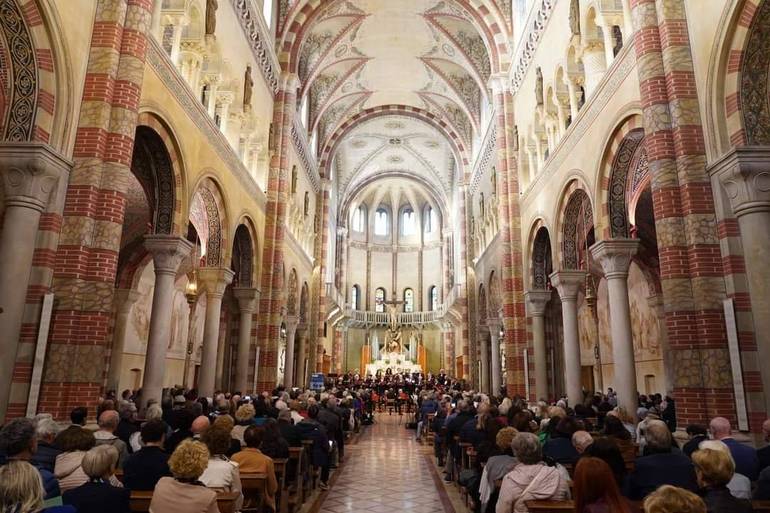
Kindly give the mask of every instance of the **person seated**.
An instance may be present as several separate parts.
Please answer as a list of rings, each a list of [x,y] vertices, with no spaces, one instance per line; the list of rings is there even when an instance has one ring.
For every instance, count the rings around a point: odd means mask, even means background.
[[[289,446],[287,442],[283,437],[279,428],[277,420],[271,419],[263,425],[264,431],[262,438],[262,443],[260,447],[261,452],[272,459],[285,459],[289,457]]]
[[[752,481],[757,480],[759,473],[759,460],[755,449],[739,442],[732,437],[732,432],[730,423],[725,417],[715,417],[710,423],[709,429],[713,439],[721,441],[729,448],[735,463],[735,472],[739,473],[747,477]]]
[[[118,467],[122,468],[123,464],[128,456],[128,451],[126,443],[115,435],[120,419],[118,412],[114,410],[106,410],[100,414],[98,421],[99,429],[94,434],[97,446],[102,445],[111,445],[117,449],[119,456]]]
[[[63,452],[55,445],[55,440],[60,430],[58,424],[50,417],[45,417],[36,420],[36,435],[37,441],[36,450],[31,457],[30,461],[34,466],[53,472],[56,457]]]
[[[202,415],[195,417],[190,426],[191,438],[199,441],[204,432],[212,425],[210,420],[207,416]]]
[[[286,441],[290,447],[298,447],[302,446],[300,433],[294,424],[291,413],[288,409],[284,409],[279,412],[278,419],[278,428],[282,436]]]
[[[499,488],[496,481],[501,481],[506,474],[511,471],[518,461],[513,455],[511,444],[519,432],[514,428],[506,427],[499,430],[496,436],[496,443],[499,453],[488,458],[481,476],[479,491],[479,499],[481,503],[481,511],[486,512],[488,507],[492,512],[496,506],[499,493]]]
[[[760,473],[766,468],[770,467],[770,419],[766,419],[762,424],[763,440],[767,445],[763,448],[757,450],[757,455],[759,460],[760,468]]]
[[[571,440],[573,446],[578,454],[578,455],[582,455],[586,450],[594,441],[593,437],[586,431],[580,430],[573,433]]]
[[[541,445],[537,436],[530,433],[519,433],[512,441],[513,456],[520,462],[503,479],[496,508],[496,513],[524,513],[528,511],[525,502],[531,500],[566,500],[569,496],[569,486],[568,482],[558,468],[548,466],[543,462]]]
[[[732,477],[726,485],[732,495],[739,499],[751,499],[752,489],[751,481],[745,476],[734,471]],[[732,456],[728,447],[723,442],[716,440],[705,440],[699,445],[699,450],[708,449],[717,450],[725,452],[732,460]]]
[[[609,415],[605,418],[602,433],[605,436],[616,438],[618,441],[631,442],[632,438],[631,434],[618,417],[613,415]]]
[[[248,427],[253,425],[253,421],[255,414],[255,409],[250,403],[239,406],[235,414],[236,425],[233,428],[231,436],[239,441],[242,447],[245,447],[244,433]]]
[[[229,447],[225,454],[228,458],[241,450],[241,442],[231,436],[235,425],[233,418],[229,415],[221,415],[216,418],[211,426],[218,426],[230,433],[231,438]]]
[[[225,453],[230,449],[231,439],[230,431],[223,426],[215,424],[202,434],[201,440],[207,447],[210,455],[208,465],[199,479],[205,486],[232,492],[237,492],[241,495],[236,501],[235,511],[240,510],[243,500],[238,464],[229,460]]]
[[[319,413],[319,407],[315,404],[308,406],[308,418],[296,425],[302,435],[302,439],[309,439],[313,441],[312,450],[312,465],[321,468],[320,483],[319,487],[323,490],[328,489],[328,481],[330,469],[330,459],[331,445],[324,426],[317,420]]]
[[[114,434],[124,442],[128,447],[131,452],[130,439],[132,435],[140,430],[139,424],[137,421],[137,406],[132,402],[124,400],[120,402],[118,410],[120,419]]]
[[[574,418],[568,416],[560,419],[552,436],[543,446],[543,455],[561,464],[573,464],[579,456],[578,452],[572,444],[571,437],[578,429],[578,425]]]
[[[142,426],[147,422],[155,420],[162,420],[165,428],[165,436],[164,440],[167,440],[171,436],[173,431],[163,419],[163,412],[162,408],[159,404],[155,403],[149,406],[148,406],[145,412],[145,421]],[[140,430],[131,434],[129,438],[129,450],[131,453],[138,452],[143,446],[141,434],[141,426]]]
[[[673,486],[669,485],[664,485],[648,495],[644,501],[643,506],[644,513],[707,513],[706,505],[700,497],[691,491]]]
[[[592,442],[584,451],[581,457],[594,457],[602,460],[609,465],[613,473],[617,486],[623,491],[627,475],[624,459],[616,440],[611,437],[599,437]]]
[[[661,485],[668,484],[680,487],[694,492],[698,490],[693,464],[683,453],[672,451],[672,436],[666,424],[659,420],[649,420],[645,432],[646,446],[645,455],[637,458],[634,470],[629,476],[625,495],[632,500],[641,500]]]
[[[44,497],[46,493],[39,471],[28,462],[20,459],[9,461],[0,467],[0,511],[4,512],[21,513],[76,513],[75,509],[71,506],[54,506],[45,508]]]
[[[573,490],[576,513],[632,513],[632,505],[622,496],[614,478],[613,473],[609,465],[601,459],[589,456],[580,458],[576,464],[573,483]]]
[[[261,452],[259,448],[263,441],[264,427],[251,426],[244,432],[244,439],[246,443],[246,447],[232,457],[232,460],[239,465],[239,470],[241,474],[255,473],[265,474],[267,478],[266,493],[266,503],[271,509],[275,509],[275,496],[278,486],[275,473],[273,460]]]
[[[751,502],[746,499],[740,499],[733,496],[727,485],[732,478],[735,471],[735,464],[729,452],[724,450],[704,448],[693,453],[692,458],[695,468],[698,485],[701,489],[701,495],[707,507],[708,513],[746,513],[752,511]]]
[[[763,470],[760,474],[758,479],[756,483],[756,489],[754,493],[753,500],[770,500],[770,467]]]
[[[686,432],[690,439],[684,444],[682,451],[686,456],[691,457],[692,453],[698,449],[701,442],[708,440],[708,431],[705,426],[698,424],[689,424],[686,428]]]
[[[7,462],[16,461],[24,461],[29,462],[37,449],[35,425],[30,419],[18,418],[7,423],[0,431],[0,452],[4,453]],[[45,493],[44,498],[48,500],[60,496],[61,490],[61,484],[52,472],[41,467],[36,467],[43,484]]]
[[[215,491],[208,488],[198,480],[208,466],[210,455],[208,450],[203,443],[191,439],[187,439],[179,443],[168,462],[173,477],[162,477],[155,488],[149,508],[149,513],[220,513],[217,504],[217,495]]]
[[[165,422],[159,419],[147,421],[142,427],[140,433],[143,446],[140,450],[130,456],[124,465],[124,475],[123,482],[126,487],[132,490],[153,490],[157,483],[162,477],[172,475],[168,466],[169,455],[162,450],[165,442],[166,427]]]
[[[90,449],[83,457],[81,465],[84,473],[88,476],[89,481],[77,487],[64,492],[62,498],[64,503],[74,506],[78,513],[101,513],[106,511],[118,513],[130,513],[130,491],[122,487],[113,486],[110,481],[114,476],[119,456],[117,449],[111,445],[101,445]]]
[[[172,410],[169,416],[171,419],[170,425],[173,430],[171,435],[166,440],[165,445],[165,449],[168,454],[172,454],[179,443],[188,438],[192,438],[194,435],[191,428],[194,420],[196,420],[195,416],[189,408],[184,407],[179,409]],[[208,419],[204,417],[207,421]]]

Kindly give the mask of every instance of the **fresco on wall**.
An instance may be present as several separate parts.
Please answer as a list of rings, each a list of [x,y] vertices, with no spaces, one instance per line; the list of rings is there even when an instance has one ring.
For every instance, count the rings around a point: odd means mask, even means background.
[[[586,302],[583,293],[578,293],[578,325],[581,359],[581,365],[584,366],[594,365],[595,361],[594,356],[594,347],[598,335],[596,326],[596,322],[590,309]]]

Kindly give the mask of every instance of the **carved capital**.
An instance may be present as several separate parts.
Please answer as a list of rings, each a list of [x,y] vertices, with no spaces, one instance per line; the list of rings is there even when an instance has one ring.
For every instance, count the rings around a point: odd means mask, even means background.
[[[626,279],[628,275],[630,264],[633,257],[637,252],[640,246],[639,240],[623,238],[616,238],[597,242],[590,247],[591,254],[596,261],[600,263],[607,279]]]
[[[232,282],[234,275],[232,270],[225,268],[210,268],[201,268],[198,273],[199,281],[203,288],[207,294],[207,298],[222,298],[226,287]]]
[[[499,336],[500,329],[502,324],[499,318],[489,318],[486,323],[491,337],[494,338],[500,337]]]
[[[709,167],[709,173],[718,179],[725,191],[734,212],[737,217],[756,212],[770,212],[770,147],[764,146],[762,147],[742,147],[733,149]]]
[[[0,176],[2,180],[6,206],[16,206],[28,208],[42,212],[53,198],[60,181],[68,176],[72,163],[64,158],[48,145],[36,143],[16,143],[14,144],[0,144]]]
[[[289,338],[288,335],[291,331],[291,333],[295,333],[299,325],[300,320],[298,316],[294,315],[288,315],[284,317],[284,323],[286,327],[287,334],[287,338]]]
[[[256,312],[257,303],[260,292],[257,288],[237,287],[233,289],[233,296],[237,299],[240,312],[248,314]]]
[[[557,290],[562,301],[576,301],[578,292],[585,279],[586,274],[585,271],[571,270],[564,270],[554,272],[549,276],[552,284]]]
[[[550,290],[531,290],[524,293],[526,315],[530,317],[540,317],[544,316],[546,307],[551,298],[552,294]]]
[[[511,92],[512,86],[508,73],[494,73],[488,80],[488,87],[492,90],[493,94],[498,94],[507,92]]]
[[[154,268],[156,275],[161,274],[177,275],[176,274],[182,261],[190,256],[193,244],[187,240],[181,237],[172,235],[146,235],[144,242],[145,247],[151,255],[153,259]]]

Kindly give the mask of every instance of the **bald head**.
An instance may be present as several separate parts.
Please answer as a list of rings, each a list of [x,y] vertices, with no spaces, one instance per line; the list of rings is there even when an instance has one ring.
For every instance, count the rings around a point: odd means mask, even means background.
[[[104,431],[112,433],[117,428],[119,421],[119,415],[117,411],[113,410],[106,410],[100,414],[98,421],[99,428]]]
[[[193,422],[191,427],[191,431],[195,434],[200,435],[209,428],[210,424],[208,417],[204,416],[198,416]]]
[[[730,423],[726,418],[722,417],[717,417],[712,419],[709,426],[711,434],[714,439],[720,440],[731,437],[731,427]]]

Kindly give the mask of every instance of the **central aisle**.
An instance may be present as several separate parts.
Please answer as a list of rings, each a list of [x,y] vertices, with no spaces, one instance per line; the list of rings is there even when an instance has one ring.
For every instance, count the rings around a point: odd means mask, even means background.
[[[415,431],[404,429],[405,416],[401,417],[400,423],[398,415],[377,414],[375,424],[368,427],[357,443],[346,448],[345,462],[320,507],[320,513],[364,512],[381,513],[409,512],[414,513],[456,513],[446,493],[432,462],[432,451],[415,441]]]

